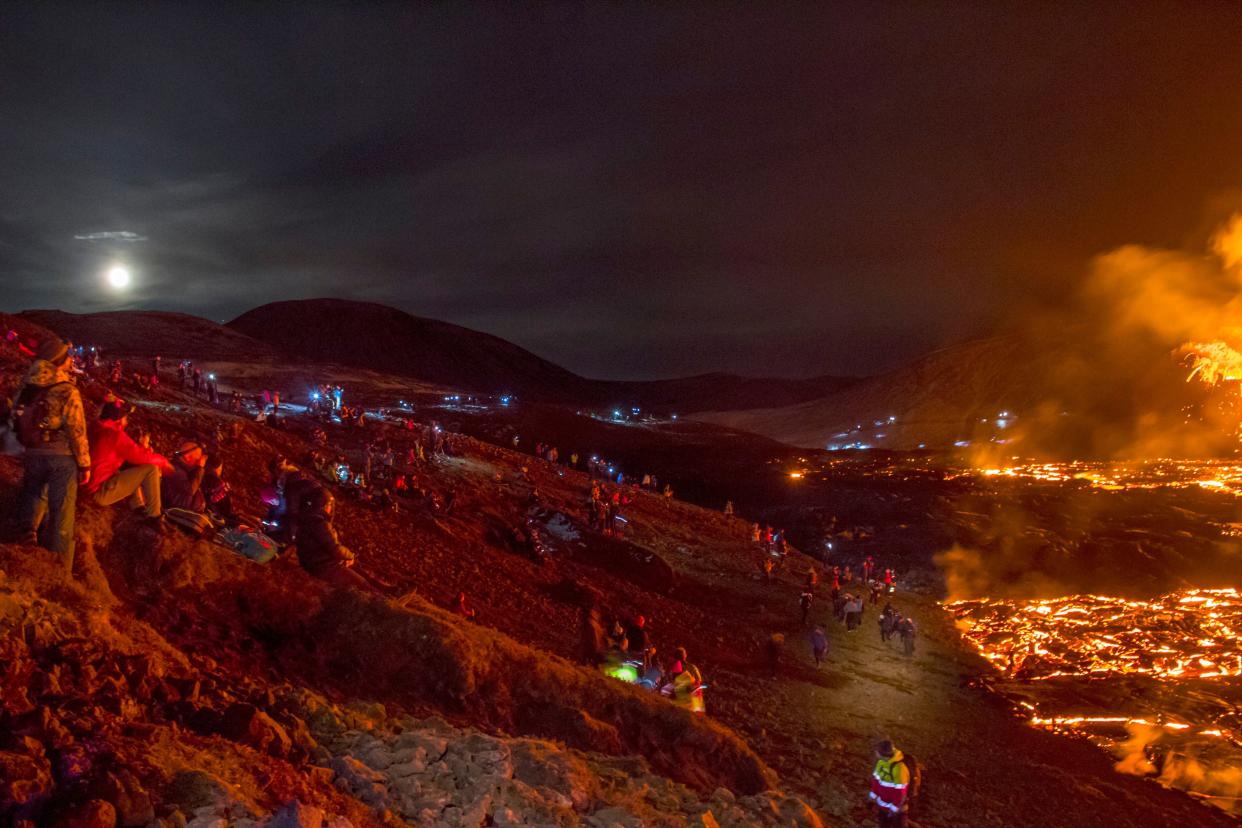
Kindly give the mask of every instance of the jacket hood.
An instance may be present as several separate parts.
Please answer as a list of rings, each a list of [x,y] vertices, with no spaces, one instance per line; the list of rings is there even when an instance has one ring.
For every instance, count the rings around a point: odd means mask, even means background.
[[[68,362],[58,366],[46,360],[36,359],[32,364],[27,375],[26,383],[41,387],[46,387],[61,382],[72,381]]]
[[[892,757],[882,758],[879,761],[889,767],[903,761],[904,755],[900,749],[895,749]]]

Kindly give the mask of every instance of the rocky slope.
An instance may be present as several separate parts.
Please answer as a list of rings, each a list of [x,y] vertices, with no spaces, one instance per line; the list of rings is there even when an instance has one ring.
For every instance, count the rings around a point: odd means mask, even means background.
[[[278,825],[476,824],[521,818],[542,825],[869,825],[865,780],[872,740],[888,734],[921,758],[929,783],[916,821],[922,826],[1229,824],[1229,818],[1143,780],[1114,774],[1110,757],[1090,746],[1034,730],[973,684],[984,665],[962,645],[929,596],[903,591],[897,600],[921,622],[920,658],[907,661],[871,633],[843,633],[819,600],[812,616],[830,628],[831,663],[820,669],[810,662],[796,608],[809,559],[795,551],[770,585],[762,581],[747,522],[676,500],[634,492],[623,537],[606,539],[587,526],[587,476],[478,439],[459,437],[451,457],[417,466],[413,478],[427,495],[402,501],[400,512],[383,511],[339,492],[338,530],[358,555],[358,569],[396,594],[416,593],[401,606],[379,598],[325,589],[287,557],[262,567],[174,531],[156,539],[123,511],[80,504],[78,562],[71,582],[36,548],[0,545],[0,650],[6,660],[0,726],[4,818],[67,826],[196,822],[198,828],[266,822]],[[140,403],[133,427],[151,431],[154,447],[167,452],[188,436],[220,445],[237,502],[253,509],[272,456],[302,457],[312,446],[315,424],[292,414],[275,430],[213,408],[165,385],[152,395],[117,388]],[[657,648],[686,646],[710,683],[707,721],[574,664],[584,597],[595,593],[607,618],[646,614]],[[903,579],[934,551],[930,538],[911,536],[906,512],[925,504],[888,484],[858,500],[883,529],[866,548],[899,564]],[[357,464],[363,444],[381,434],[403,452],[411,436],[393,423],[375,423],[362,431],[327,425],[328,444]],[[529,518],[545,529],[549,555],[536,562],[509,538]],[[20,470],[14,458],[0,458],[0,519],[11,506]],[[0,344],[0,386],[11,389],[26,361]],[[480,614],[474,623],[444,611],[464,589]],[[773,678],[765,649],[774,631],[789,641]],[[524,444],[559,438],[554,420],[541,420],[551,433],[524,433]],[[90,381],[85,393],[96,404],[104,388]]]
[[[327,590],[286,559],[259,567],[214,544],[170,531],[155,537],[123,512],[85,506],[79,518],[76,578],[69,578],[39,549],[0,545],[0,645],[6,661],[0,718],[0,819],[66,825],[146,825],[156,818],[195,826],[285,824],[281,808],[296,801],[328,824],[478,825],[482,824],[819,824],[805,804],[770,790],[776,777],[733,731],[661,700],[410,597],[401,606],[359,593]],[[277,432],[196,406],[170,389],[136,415],[164,450],[185,434],[217,439],[216,427],[232,423],[223,447],[238,472],[230,475],[238,498],[253,498],[268,457],[306,450],[295,432]],[[346,502],[341,521],[356,549],[368,548],[356,522],[384,516]],[[15,458],[0,458],[0,500],[11,505],[20,474]],[[0,365],[6,389],[13,387],[24,360],[6,347]],[[442,529],[430,514],[401,514],[435,533]],[[499,501],[526,502],[518,486],[498,489]],[[88,381],[83,390],[91,410],[105,389]],[[376,555],[371,575],[382,579],[384,557]],[[425,719],[437,711],[457,724]],[[503,560],[510,567],[519,559],[498,549]],[[572,601],[562,606],[572,619],[578,610]]]
[[[175,359],[263,361],[275,361],[278,355],[276,350],[261,341],[248,337],[222,325],[189,314],[153,311],[123,311],[88,314],[72,314],[57,310],[28,310],[21,313],[19,318],[55,331],[77,343],[96,345],[114,354],[149,357],[161,355],[175,367]]]

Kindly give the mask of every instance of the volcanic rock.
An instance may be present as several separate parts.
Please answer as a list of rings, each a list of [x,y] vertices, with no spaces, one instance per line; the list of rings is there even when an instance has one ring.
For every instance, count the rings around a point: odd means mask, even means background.
[[[268,823],[267,828],[321,828],[324,821],[324,814],[321,808],[305,805],[295,799],[281,807]]]
[[[222,731],[227,737],[244,743],[260,751],[282,758],[288,756],[292,745],[292,741],[286,730],[269,715],[249,704],[238,703],[229,707],[225,712],[222,724]]]
[[[92,799],[72,806],[52,822],[52,828],[116,828],[117,822],[117,815],[115,809],[109,802],[98,799]]]
[[[0,750],[0,817],[10,814],[25,815],[34,814],[41,802],[51,794],[54,786],[50,765],[41,750],[36,754],[30,755]]]

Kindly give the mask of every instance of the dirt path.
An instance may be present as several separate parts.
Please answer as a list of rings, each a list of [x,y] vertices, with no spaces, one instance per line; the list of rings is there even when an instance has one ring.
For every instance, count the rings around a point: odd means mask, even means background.
[[[921,631],[914,660],[902,656],[899,642],[881,643],[875,607],[868,607],[862,628],[848,634],[822,604],[814,615],[824,622],[830,638],[829,663],[818,671],[813,665],[807,631],[790,630],[781,677],[776,681],[738,672],[718,675],[712,701],[714,714],[742,732],[792,789],[810,798],[827,823],[847,826],[876,824],[866,801],[871,744],[885,736],[918,758],[924,769],[924,790],[911,822],[924,826],[997,825],[1079,826],[1164,825],[1233,825],[1231,818],[1148,781],[1115,773],[1110,758],[1091,745],[1031,728],[994,697],[968,682],[989,668],[962,647],[948,619],[929,598],[900,594],[893,604],[914,616]]]

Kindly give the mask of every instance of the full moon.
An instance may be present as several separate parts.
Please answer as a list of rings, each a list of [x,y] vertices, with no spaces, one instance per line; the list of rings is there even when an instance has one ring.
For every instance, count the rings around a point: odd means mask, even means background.
[[[116,289],[123,289],[129,285],[130,279],[130,271],[125,267],[117,265],[111,268],[107,274],[107,279],[110,285]]]

